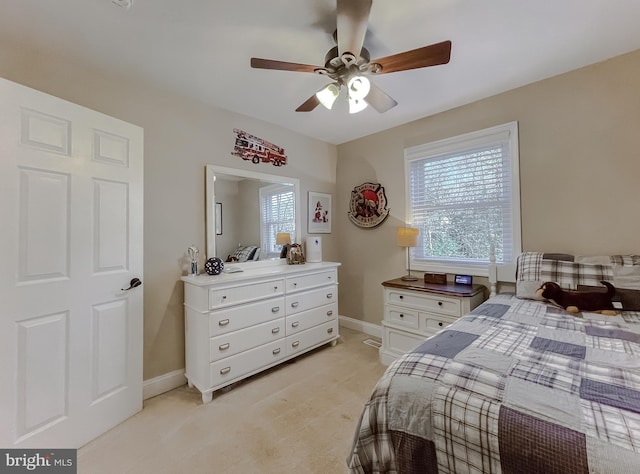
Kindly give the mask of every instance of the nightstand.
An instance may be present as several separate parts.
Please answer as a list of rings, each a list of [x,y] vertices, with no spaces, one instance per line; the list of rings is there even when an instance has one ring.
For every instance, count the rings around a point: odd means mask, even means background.
[[[426,339],[449,325],[462,316],[468,313],[484,301],[487,290],[483,285],[458,285],[452,284],[442,285],[425,283],[421,281],[405,281],[400,278],[382,282],[384,289],[384,317],[382,323],[382,346],[380,350],[380,361],[387,365],[399,356],[415,348]]]

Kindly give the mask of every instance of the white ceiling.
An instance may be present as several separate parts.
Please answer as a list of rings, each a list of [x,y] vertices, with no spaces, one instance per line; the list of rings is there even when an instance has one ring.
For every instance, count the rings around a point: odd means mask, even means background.
[[[449,39],[453,42],[450,64],[377,76],[371,79],[400,105],[381,115],[372,108],[349,116],[345,100],[339,99],[331,112],[320,106],[310,113],[295,113],[296,107],[330,81],[311,73],[250,69],[250,56],[323,66],[325,53],[335,44],[331,35],[335,28],[335,0],[135,0],[130,11],[116,6],[109,0],[3,0],[0,9],[0,40],[15,42],[81,62],[117,77],[146,81],[218,107],[268,121],[330,143],[338,144],[640,48],[640,0],[374,0],[365,44],[374,59]]]

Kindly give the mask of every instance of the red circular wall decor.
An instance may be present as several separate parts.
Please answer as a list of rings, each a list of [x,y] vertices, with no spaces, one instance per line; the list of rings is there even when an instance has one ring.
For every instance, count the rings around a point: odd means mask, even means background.
[[[352,190],[350,199],[348,215],[351,221],[356,225],[363,228],[372,228],[378,226],[388,217],[389,213],[384,187],[378,183],[365,182]]]

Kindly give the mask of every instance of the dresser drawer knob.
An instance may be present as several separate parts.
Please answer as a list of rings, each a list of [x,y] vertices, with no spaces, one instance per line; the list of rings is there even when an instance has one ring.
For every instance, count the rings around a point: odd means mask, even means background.
[[[333,294],[331,293],[329,293],[326,295],[327,299],[331,299],[333,296]]]
[[[331,310],[330,310],[326,312],[327,316],[331,316],[333,315],[333,311]]]
[[[403,295],[399,295],[399,299],[403,299],[405,297]]]
[[[327,333],[331,334],[332,332],[333,334],[333,328],[328,328],[327,331]]]
[[[279,354],[281,351],[280,347],[275,349],[271,352],[275,355]]]
[[[222,298],[224,300],[228,297],[225,295],[223,295]]]
[[[278,285],[274,286],[274,290],[277,291],[278,290],[278,286],[276,286]]]
[[[280,310],[279,306],[275,306],[277,307],[272,307],[271,311],[273,312],[271,313],[276,313]]]
[[[294,347],[294,348],[299,346],[300,342],[298,341],[296,341],[292,343],[292,347]]]
[[[229,349],[230,345],[229,343],[227,343],[219,345],[219,350],[222,351]]]
[[[293,285],[294,287],[297,286],[297,282],[294,282]]]
[[[220,374],[223,375],[228,374],[231,370],[231,368],[230,367],[226,367],[220,370]]]
[[[294,329],[295,328],[299,326],[299,322],[297,321],[294,322],[292,322],[291,325]]]
[[[438,301],[438,305],[441,306],[443,305],[443,302],[442,301]]]
[[[400,313],[402,314],[399,314],[400,319],[401,318],[404,318],[404,314]]]
[[[444,325],[442,324],[444,323],[440,322],[437,324],[441,327]]]
[[[228,325],[230,321],[228,320],[230,319],[225,319],[220,321],[219,322],[219,326],[223,327],[224,326]]]
[[[299,306],[299,303],[297,302],[292,302],[291,305],[291,307],[295,308]]]
[[[278,327],[274,328],[271,330],[272,334],[276,334],[279,333],[280,329],[281,328]]]

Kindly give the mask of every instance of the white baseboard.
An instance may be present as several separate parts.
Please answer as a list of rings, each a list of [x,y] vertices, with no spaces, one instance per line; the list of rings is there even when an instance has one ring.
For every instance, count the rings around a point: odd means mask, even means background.
[[[184,374],[184,369],[180,369],[148,380],[143,381],[143,399],[145,400],[179,387],[187,383],[187,380]]]
[[[344,327],[362,332],[371,336],[382,338],[382,329],[380,325],[378,325],[364,321],[340,315],[339,318],[339,324]]]

